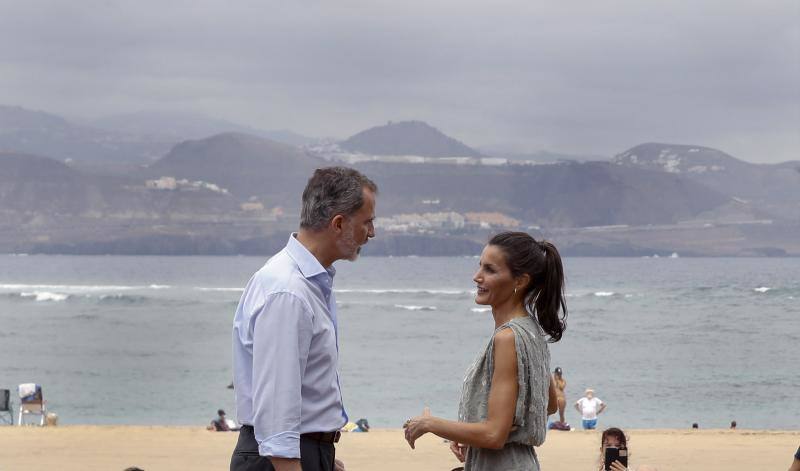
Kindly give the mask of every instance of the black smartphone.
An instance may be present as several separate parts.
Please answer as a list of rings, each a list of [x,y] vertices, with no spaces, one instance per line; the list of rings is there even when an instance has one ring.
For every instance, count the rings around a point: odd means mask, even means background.
[[[604,469],[607,471],[611,469],[611,464],[615,461],[619,461],[623,466],[627,468],[628,462],[628,456],[627,449],[623,448],[611,447],[605,447],[604,465]]]

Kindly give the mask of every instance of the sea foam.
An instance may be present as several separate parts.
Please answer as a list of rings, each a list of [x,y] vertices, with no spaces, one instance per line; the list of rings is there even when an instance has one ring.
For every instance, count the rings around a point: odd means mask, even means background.
[[[409,305],[395,304],[394,307],[406,310],[415,311],[434,311],[438,309],[434,306],[425,306]]]
[[[70,296],[68,294],[51,292],[45,291],[36,291],[32,292],[23,292],[19,294],[23,298],[33,298],[37,301],[45,301],[58,302],[67,300]]]
[[[471,308],[470,311],[475,312],[481,313],[482,312],[487,312],[491,311],[491,307],[477,307],[475,308]]]

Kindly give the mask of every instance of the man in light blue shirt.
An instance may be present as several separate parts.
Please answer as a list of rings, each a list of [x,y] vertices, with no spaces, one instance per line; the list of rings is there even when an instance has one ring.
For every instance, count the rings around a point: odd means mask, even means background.
[[[338,340],[336,306],[333,290],[334,262],[339,259],[356,260],[361,248],[374,234],[376,185],[356,170],[343,167],[316,169],[303,192],[300,229],[289,237],[286,247],[270,259],[249,281],[240,300],[233,323],[233,347],[234,379],[238,421],[243,425],[231,462],[230,471],[274,470],[279,471],[337,471],[345,469],[341,461],[335,459],[334,443],[339,439],[338,431],[348,420],[343,404],[338,373]]]

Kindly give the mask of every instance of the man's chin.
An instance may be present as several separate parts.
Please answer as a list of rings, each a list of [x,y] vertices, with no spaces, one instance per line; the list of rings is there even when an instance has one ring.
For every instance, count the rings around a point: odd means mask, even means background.
[[[349,261],[353,262],[357,260],[360,254],[361,247],[357,247],[346,259]]]

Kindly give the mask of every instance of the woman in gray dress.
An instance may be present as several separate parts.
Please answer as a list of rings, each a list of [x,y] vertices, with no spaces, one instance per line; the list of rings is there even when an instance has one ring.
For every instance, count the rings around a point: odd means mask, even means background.
[[[560,256],[555,246],[545,241],[537,241],[524,232],[506,232],[494,236],[483,250],[474,280],[477,285],[476,304],[491,306],[494,320],[494,332],[487,345],[468,370],[464,380],[457,422],[425,414],[405,421],[405,437],[412,449],[417,438],[429,432],[451,441],[451,449],[458,459],[465,463],[465,471],[520,471],[540,470],[534,447],[542,444],[545,438],[547,417],[557,409],[554,386],[551,382],[548,343],[559,341],[566,327],[567,308],[563,291],[564,279]]]

